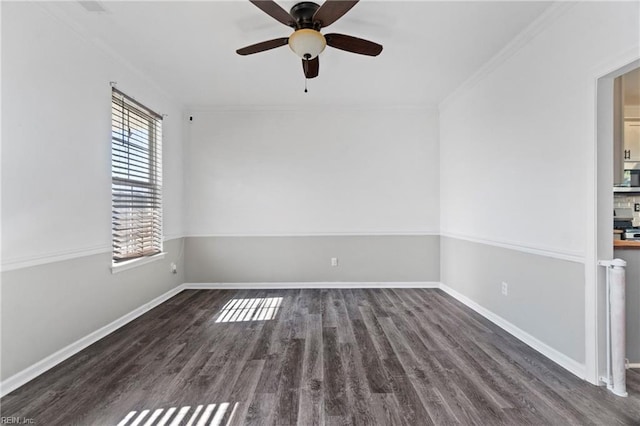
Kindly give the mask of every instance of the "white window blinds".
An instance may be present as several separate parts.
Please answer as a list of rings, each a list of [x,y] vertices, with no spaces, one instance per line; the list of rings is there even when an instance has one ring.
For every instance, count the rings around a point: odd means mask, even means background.
[[[112,214],[113,262],[116,263],[141,257],[153,255],[162,251],[162,232],[161,167],[162,117],[113,88],[112,95]]]

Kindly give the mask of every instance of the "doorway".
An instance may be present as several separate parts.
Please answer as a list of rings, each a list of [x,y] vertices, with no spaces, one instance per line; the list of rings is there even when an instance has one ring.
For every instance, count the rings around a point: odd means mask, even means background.
[[[625,112],[622,104],[615,104],[619,97],[614,95],[620,88],[618,78],[640,67],[640,61],[635,53],[635,60],[604,75],[597,79],[596,116],[596,136],[594,166],[594,206],[593,217],[587,222],[591,223],[593,240],[588,244],[591,249],[586,266],[586,304],[585,308],[586,320],[586,354],[587,380],[595,384],[604,384],[602,380],[606,371],[606,282],[605,269],[596,265],[598,260],[609,260],[614,258],[614,235],[612,227],[614,220],[614,183],[623,184],[624,173],[613,164],[623,165],[627,152],[620,143],[621,138],[618,117]],[[640,248],[634,252],[638,257],[638,271],[640,271]],[[640,226],[640,212],[633,212],[637,217],[636,223]],[[631,209],[635,210],[635,202],[628,201],[633,205]],[[640,202],[640,189],[637,195]]]

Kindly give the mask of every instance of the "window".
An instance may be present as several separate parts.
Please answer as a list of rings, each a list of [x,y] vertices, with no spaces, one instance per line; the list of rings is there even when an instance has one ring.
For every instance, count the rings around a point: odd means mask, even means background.
[[[113,88],[112,95],[112,218],[113,260],[114,264],[159,253],[162,251],[161,156],[162,126],[162,117]]]

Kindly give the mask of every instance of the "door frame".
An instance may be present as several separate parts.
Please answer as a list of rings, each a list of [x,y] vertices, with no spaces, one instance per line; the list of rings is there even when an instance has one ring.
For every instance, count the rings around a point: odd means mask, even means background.
[[[598,266],[598,260],[609,260],[613,258],[613,236],[612,232],[613,212],[613,79],[640,66],[640,56],[637,49],[631,49],[618,57],[612,58],[593,70],[593,102],[594,122],[592,144],[589,154],[589,165],[587,173],[588,190],[587,194],[587,229],[585,267],[585,379],[593,384],[604,385],[602,378],[606,370],[606,360],[605,271],[603,267]]]

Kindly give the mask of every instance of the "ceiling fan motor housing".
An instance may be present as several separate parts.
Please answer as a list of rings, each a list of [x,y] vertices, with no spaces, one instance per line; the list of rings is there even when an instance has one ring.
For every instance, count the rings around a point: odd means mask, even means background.
[[[300,2],[293,6],[290,11],[291,16],[296,20],[296,29],[310,28],[318,30],[320,29],[320,22],[313,23],[313,17],[315,13],[319,8],[319,5],[313,2]]]

